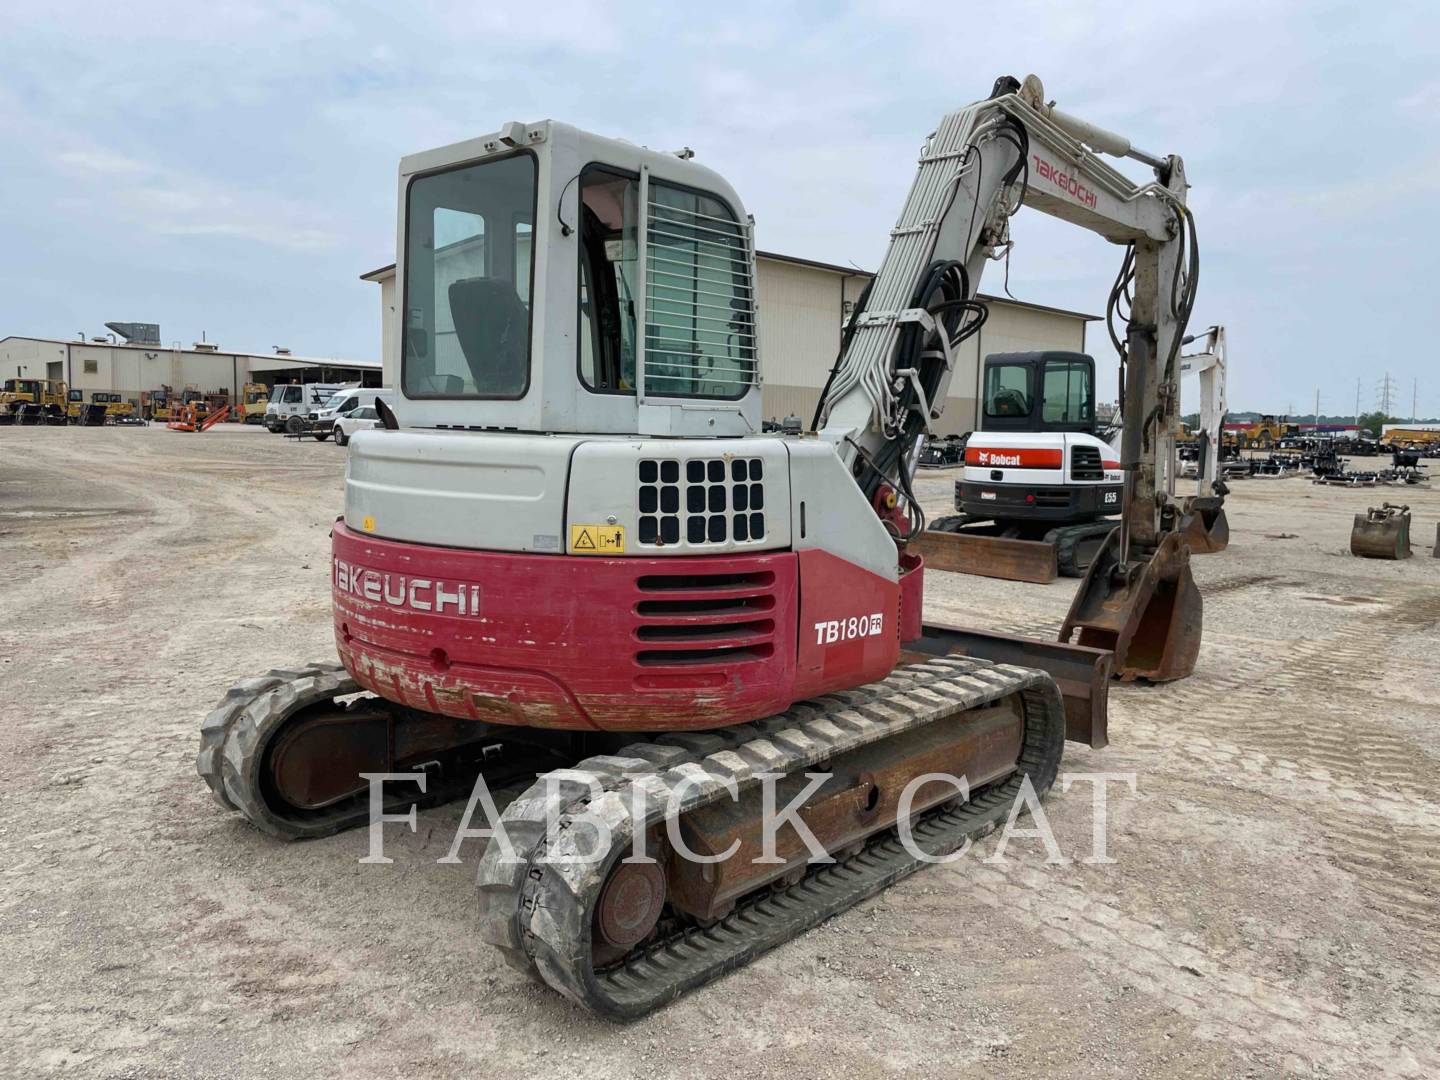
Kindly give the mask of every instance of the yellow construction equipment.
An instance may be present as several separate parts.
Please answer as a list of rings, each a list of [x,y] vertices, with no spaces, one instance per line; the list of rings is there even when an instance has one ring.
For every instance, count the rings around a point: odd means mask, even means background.
[[[1381,436],[1379,443],[1384,452],[1390,452],[1396,449],[1429,449],[1440,445],[1440,429],[1417,427],[1392,427]]]
[[[5,380],[0,390],[0,422],[13,423],[20,419],[22,413],[30,414],[23,422],[38,422],[42,417],[48,422],[64,423],[69,394],[67,382],[61,380],[14,378]]]
[[[1288,417],[1267,414],[1244,427],[1228,429],[1227,435],[1233,435],[1237,444],[1243,449],[1270,450],[1283,438],[1300,436],[1301,432],[1299,424],[1288,422]]]
[[[258,424],[263,423],[271,389],[263,383],[247,383],[242,388],[238,405],[232,418],[247,424]]]

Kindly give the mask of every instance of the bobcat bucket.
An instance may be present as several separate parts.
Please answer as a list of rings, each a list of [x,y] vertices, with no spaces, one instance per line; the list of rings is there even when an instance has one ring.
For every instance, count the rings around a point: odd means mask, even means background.
[[[1179,531],[1192,554],[1203,554],[1219,552],[1228,547],[1229,533],[1228,521],[1225,513],[1223,496],[1191,496],[1181,501]]]
[[[1149,559],[1133,557],[1123,562],[1120,556],[1120,529],[1114,530],[1098,552],[1078,590],[1059,635],[1059,641],[1114,651],[1114,675],[1124,681],[1142,679],[1160,683],[1187,677],[1193,672],[1201,643],[1204,607],[1189,564],[1190,551],[1180,531],[1167,531]]]
[[[1387,503],[1378,508],[1369,508],[1365,514],[1355,514],[1350,541],[1350,549],[1353,556],[1378,559],[1399,560],[1411,557],[1409,507]]]

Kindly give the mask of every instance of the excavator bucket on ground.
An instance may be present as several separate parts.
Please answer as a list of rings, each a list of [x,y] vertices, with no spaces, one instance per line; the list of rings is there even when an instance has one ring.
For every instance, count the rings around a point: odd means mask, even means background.
[[[1387,503],[1378,508],[1369,508],[1365,514],[1355,514],[1350,541],[1351,555],[1368,558],[1394,560],[1409,558],[1412,553],[1410,538],[1410,515],[1408,506]]]
[[[1193,496],[1182,500],[1179,530],[1192,554],[1203,554],[1219,552],[1228,547],[1229,527],[1223,504],[1223,496]]]
[[[1059,634],[1059,641],[1114,651],[1114,674],[1125,682],[1140,678],[1160,683],[1186,677],[1193,672],[1200,648],[1203,610],[1201,596],[1192,576],[1186,540],[1178,530],[1166,533],[1151,557],[1121,559],[1120,529],[1111,533],[1083,580]]]

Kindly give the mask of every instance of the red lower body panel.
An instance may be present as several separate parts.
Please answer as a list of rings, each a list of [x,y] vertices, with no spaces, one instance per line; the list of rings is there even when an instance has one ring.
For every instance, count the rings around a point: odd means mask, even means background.
[[[354,533],[340,521],[334,526],[332,578],[336,640],[342,663],[361,685],[388,700],[444,715],[525,726],[598,730],[673,730],[720,727],[750,721],[782,710],[797,700],[875,680],[892,671],[899,654],[899,585],[821,551],[775,552],[744,555],[612,558],[502,553],[398,543]]]

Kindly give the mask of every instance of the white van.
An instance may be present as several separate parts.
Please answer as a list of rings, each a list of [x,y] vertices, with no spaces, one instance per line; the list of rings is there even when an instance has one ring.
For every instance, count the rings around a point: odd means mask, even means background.
[[[351,415],[356,410],[362,408],[375,408],[376,400],[384,400],[389,406],[394,404],[392,388],[377,388],[351,387],[338,392],[318,410],[313,411],[307,415],[308,429],[318,441],[323,441],[329,436],[337,419]]]
[[[282,431],[299,432],[305,430],[307,416],[319,410],[337,393],[351,388],[353,384],[344,383],[336,384],[317,383],[303,384],[275,384],[266,408],[264,422],[267,429],[273,433]]]

